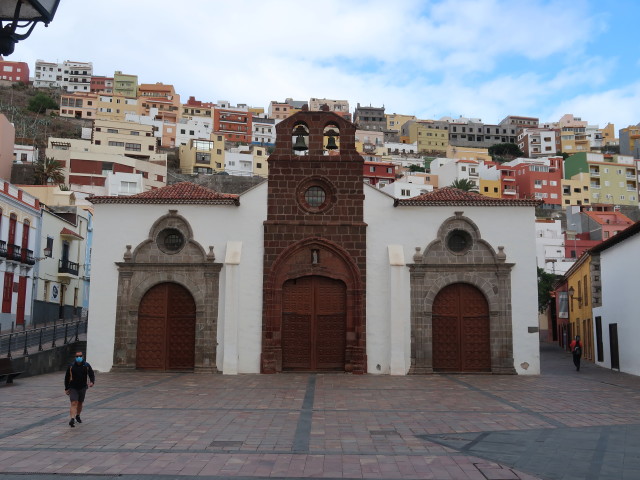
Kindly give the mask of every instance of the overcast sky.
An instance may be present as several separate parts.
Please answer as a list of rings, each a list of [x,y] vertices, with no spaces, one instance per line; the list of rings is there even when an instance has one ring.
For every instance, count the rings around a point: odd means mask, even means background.
[[[562,114],[571,113],[601,127],[612,121],[617,129],[640,122],[640,56],[636,29],[640,16],[639,0],[324,0],[320,2],[299,0],[184,0],[180,1],[158,0],[61,0],[56,16],[48,28],[38,25],[30,38],[17,44],[14,54],[6,59],[29,62],[32,76],[35,60],[57,61],[72,60],[93,62],[95,75],[112,76],[115,70],[138,75],[139,83],[172,83],[184,102],[191,96],[203,101],[226,100],[266,108],[271,100],[322,98],[346,99],[352,110],[358,104],[386,107],[386,113],[411,114],[423,119],[460,116],[480,118],[487,123],[496,123],[509,114],[539,117],[541,121],[557,121]]]

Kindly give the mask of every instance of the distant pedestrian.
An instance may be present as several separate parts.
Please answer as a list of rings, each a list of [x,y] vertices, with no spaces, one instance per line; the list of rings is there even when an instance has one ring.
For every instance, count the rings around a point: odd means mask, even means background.
[[[580,336],[576,335],[574,340],[570,343],[570,348],[573,358],[573,362],[578,372],[580,369],[580,363],[582,352],[582,343],[580,340]]]
[[[70,397],[70,415],[69,426],[73,428],[76,422],[82,423],[80,415],[82,410],[86,392],[88,387],[93,387],[95,380],[95,375],[93,370],[89,363],[84,360],[82,351],[77,351],[74,363],[70,364],[66,371],[64,382],[65,392]]]

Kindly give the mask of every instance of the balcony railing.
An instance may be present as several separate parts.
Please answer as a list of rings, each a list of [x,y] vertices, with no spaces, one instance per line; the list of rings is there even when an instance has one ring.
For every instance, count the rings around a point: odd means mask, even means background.
[[[2,240],[0,240],[0,257],[6,257],[7,255],[7,246],[6,241]]]
[[[21,256],[21,247],[17,245],[11,244],[9,244],[7,248],[7,257],[8,259],[17,261],[21,261],[22,257]]]
[[[79,271],[79,264],[68,260],[64,260],[60,259],[59,264],[58,273],[63,274],[69,274],[77,276]]]
[[[22,252],[21,258],[21,262],[28,265],[34,265],[35,263],[35,259],[33,253],[33,251],[28,249],[23,249]]]

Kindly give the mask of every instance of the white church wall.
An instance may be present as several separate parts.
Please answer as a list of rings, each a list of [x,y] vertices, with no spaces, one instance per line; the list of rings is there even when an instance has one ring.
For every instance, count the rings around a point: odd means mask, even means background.
[[[537,327],[537,278],[536,274],[535,217],[533,207],[472,207],[468,206],[424,207],[393,207],[393,199],[371,188],[365,188],[365,220],[367,226],[367,348],[369,373],[388,373],[390,368],[389,325],[387,315],[389,298],[387,245],[403,245],[406,263],[412,263],[416,247],[421,247],[422,252],[437,235],[438,230],[444,221],[461,211],[478,226],[482,238],[490,244],[497,253],[497,246],[504,246],[506,262],[515,264],[511,272],[511,281],[514,366],[518,374],[539,374],[540,369],[538,333],[534,330],[529,334],[529,327]],[[405,275],[407,303],[409,300],[409,268]],[[405,316],[409,326],[406,331],[410,335],[410,316]]]
[[[118,280],[118,271],[115,262],[122,262],[126,245],[132,245],[132,249],[147,238],[154,222],[174,209],[188,221],[192,229],[195,240],[208,252],[208,247],[213,246],[217,262],[224,263],[227,241],[243,241],[242,260],[238,268],[239,282],[243,291],[253,293],[243,295],[238,312],[238,360],[237,367],[239,373],[258,373],[261,347],[262,311],[262,268],[263,264],[262,223],[266,217],[266,182],[241,196],[241,206],[215,205],[95,204],[94,241],[93,252],[101,252],[95,255],[92,264],[92,287],[90,295],[90,317],[87,349],[92,366],[99,371],[109,371],[113,363]],[[218,318],[218,335],[224,320],[224,316]],[[222,360],[222,349],[218,347],[217,362]],[[218,368],[223,370],[225,366],[218,364]],[[221,286],[221,300],[224,292]],[[221,272],[221,280],[226,276]]]

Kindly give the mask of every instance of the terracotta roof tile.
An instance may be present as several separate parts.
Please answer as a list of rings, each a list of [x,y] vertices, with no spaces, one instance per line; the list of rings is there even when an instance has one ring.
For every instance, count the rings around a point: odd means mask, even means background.
[[[540,200],[526,199],[517,199],[495,198],[481,195],[477,193],[469,192],[450,187],[443,187],[432,192],[426,193],[419,196],[407,199],[397,199],[394,206],[427,206],[450,205],[489,206],[537,206],[544,202]]]
[[[84,239],[82,236],[75,232],[74,232],[66,227],[61,230],[60,235],[71,236],[75,237],[79,239]]]
[[[239,195],[220,193],[200,185],[188,182],[181,182],[175,184],[129,196],[100,196],[90,197],[89,200],[94,204],[114,203],[123,204],[194,204],[239,205]]]

